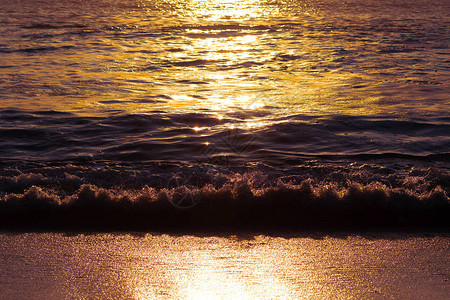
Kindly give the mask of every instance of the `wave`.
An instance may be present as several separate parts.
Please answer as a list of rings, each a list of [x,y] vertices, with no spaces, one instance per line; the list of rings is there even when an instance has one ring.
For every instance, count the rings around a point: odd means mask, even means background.
[[[85,28],[88,26],[81,24],[59,24],[41,23],[37,23],[29,25],[24,25],[23,28],[28,29],[52,29],[71,28]]]
[[[227,228],[243,229],[250,228],[272,228],[285,227],[297,229],[316,227],[340,228],[344,227],[387,226],[436,226],[448,228],[450,208],[450,172],[444,169],[430,168],[415,168],[398,172],[398,165],[388,168],[376,165],[307,165],[292,167],[283,171],[265,166],[251,167],[220,168],[206,164],[189,165],[176,163],[156,163],[148,165],[113,165],[109,163],[82,164],[70,163],[10,163],[4,169],[0,178],[0,227],[5,228],[44,228],[59,229],[72,228],[95,229],[154,229],[173,228],[186,229],[194,227],[198,229]]]
[[[214,159],[215,156],[225,157],[240,163],[239,159],[270,162],[274,161],[304,158],[337,159],[345,158],[359,160],[396,158],[438,161],[448,161],[450,146],[450,125],[448,119],[424,120],[393,119],[378,117],[350,116],[312,116],[308,115],[272,116],[263,110],[258,112],[237,111],[225,114],[219,118],[214,113],[172,113],[154,112],[147,114],[122,114],[107,116],[83,116],[55,111],[24,111],[11,109],[0,111],[0,158],[7,159],[11,157],[32,160],[73,159],[83,157],[90,157],[98,160],[141,161],[181,160],[188,161],[202,161]],[[136,102],[151,101],[169,101],[166,95],[152,95],[130,101]],[[256,128],[248,128],[248,122],[266,124]]]
[[[63,45],[65,46],[54,47],[56,46],[38,47],[33,47],[17,49],[14,49],[0,48],[0,53],[13,53],[17,52],[30,53],[40,53],[44,52],[53,51],[63,50],[75,48],[75,46],[69,45]]]

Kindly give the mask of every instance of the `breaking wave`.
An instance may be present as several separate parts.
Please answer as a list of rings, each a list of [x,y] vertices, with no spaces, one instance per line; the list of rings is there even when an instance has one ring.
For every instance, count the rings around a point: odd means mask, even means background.
[[[316,227],[336,228],[370,226],[436,226],[448,228],[450,207],[449,189],[450,175],[448,171],[434,168],[413,168],[407,171],[367,165],[351,166],[325,165],[307,165],[292,167],[283,173],[267,166],[222,168],[210,165],[150,164],[141,166],[97,164],[88,166],[72,162],[51,165],[19,164],[7,166],[0,179],[2,193],[0,200],[0,226],[4,228],[21,228],[38,229],[42,228],[61,229],[70,228],[120,230],[136,229],[195,228],[199,229],[230,228],[238,229],[287,227],[297,229]]]

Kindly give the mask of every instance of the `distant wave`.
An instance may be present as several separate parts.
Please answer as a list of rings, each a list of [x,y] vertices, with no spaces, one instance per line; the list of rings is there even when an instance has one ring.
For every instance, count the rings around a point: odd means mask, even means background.
[[[187,165],[164,163],[145,165],[128,165],[56,163],[41,164],[37,163],[22,164],[17,163],[6,166],[0,178],[1,193],[0,202],[0,228],[60,229],[69,228],[98,229],[125,229],[142,228],[149,229],[172,228],[273,228],[284,227],[293,228],[328,227],[333,228],[371,226],[436,226],[448,228],[450,211],[450,171],[432,168],[416,168],[406,172],[374,165],[350,166],[325,165],[292,167],[288,170],[280,171],[262,166],[256,167],[220,168],[205,164]]]
[[[17,52],[32,53],[40,53],[49,51],[53,51],[70,49],[75,48],[75,46],[67,45],[63,46],[55,47],[54,46],[42,47],[33,47],[17,49],[0,48],[0,53],[13,53]]]

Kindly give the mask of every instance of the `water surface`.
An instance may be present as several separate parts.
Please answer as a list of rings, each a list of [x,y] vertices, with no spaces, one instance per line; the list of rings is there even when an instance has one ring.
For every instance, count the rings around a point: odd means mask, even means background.
[[[346,217],[376,210],[371,223],[403,223],[420,223],[424,220],[445,220],[449,210],[450,103],[449,98],[449,1],[325,0],[264,1],[260,0],[230,1],[148,1],[126,0],[60,1],[44,0],[20,2],[1,0],[0,25],[0,155],[2,167],[0,174],[0,211],[9,224],[12,218],[11,211],[27,214],[31,211],[66,210],[78,205],[142,211],[140,205],[153,212],[155,203],[183,203],[185,208],[204,202],[207,207],[221,207],[220,201],[245,202],[262,205],[262,210],[279,206],[278,199],[289,199],[287,212],[298,206],[321,215],[321,208],[345,213]],[[223,204],[240,212],[238,219],[245,219],[248,212],[239,205]]]
[[[450,266],[448,258],[449,241],[447,236],[372,233],[361,236],[337,233],[331,236],[316,234],[301,236],[240,235],[214,236],[139,234],[97,234],[89,235],[31,234],[0,235],[0,263],[0,288],[3,296],[9,299],[59,299],[63,298],[90,299],[281,299],[367,298],[374,299],[398,298],[421,299],[427,298],[445,299],[450,291],[448,283]]]

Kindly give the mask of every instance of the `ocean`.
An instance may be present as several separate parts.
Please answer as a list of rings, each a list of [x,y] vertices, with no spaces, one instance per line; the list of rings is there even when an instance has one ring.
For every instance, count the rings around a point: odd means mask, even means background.
[[[1,227],[111,229],[212,227],[258,228],[289,227],[436,226],[449,228],[450,154],[449,43],[450,1],[327,0],[295,1],[156,1],[131,0],[53,1],[1,1],[0,54],[0,220]]]
[[[450,52],[450,0],[191,0],[0,0],[0,299],[308,299],[392,298],[443,299],[449,296],[450,154]]]

